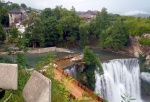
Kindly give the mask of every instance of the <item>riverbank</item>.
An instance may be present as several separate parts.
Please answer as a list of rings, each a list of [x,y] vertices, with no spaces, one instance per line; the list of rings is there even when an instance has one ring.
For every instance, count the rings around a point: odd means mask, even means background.
[[[129,53],[127,50],[114,50],[110,48],[105,48],[105,49],[100,47],[96,47],[90,46],[91,49],[97,50],[101,50],[108,51],[119,54],[126,55],[130,57],[134,57],[135,58],[134,54]]]
[[[47,47],[45,48],[28,48],[28,49],[27,53],[32,54],[37,54],[49,52],[70,52],[70,50],[65,48],[51,47]],[[0,52],[0,55],[5,55],[8,53],[6,52]],[[17,52],[21,52],[21,53],[24,51],[15,51]]]

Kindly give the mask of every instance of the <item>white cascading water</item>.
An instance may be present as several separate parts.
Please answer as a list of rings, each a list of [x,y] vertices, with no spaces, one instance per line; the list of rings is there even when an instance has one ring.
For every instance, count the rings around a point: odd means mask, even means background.
[[[108,62],[101,63],[103,67],[104,73],[103,75],[98,74],[100,73],[95,72],[96,83],[95,84],[95,92],[99,94],[100,94],[101,97],[108,100],[110,102],[121,102],[122,100],[122,95],[127,94],[131,96],[132,96],[133,100],[134,98],[135,100],[131,102],[141,102],[140,84],[140,71],[139,67],[138,60],[134,58],[130,59],[119,59],[111,60]]]
[[[70,65],[72,66],[69,66],[63,70],[65,71],[71,76],[76,79],[76,68],[75,67],[77,66],[74,65]]]
[[[150,83],[150,73],[146,72],[142,72],[141,75],[141,79],[149,83]]]

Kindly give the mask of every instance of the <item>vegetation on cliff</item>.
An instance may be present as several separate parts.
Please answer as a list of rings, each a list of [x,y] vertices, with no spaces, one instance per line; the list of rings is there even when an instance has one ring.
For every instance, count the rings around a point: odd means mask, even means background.
[[[138,59],[139,59],[140,71],[141,72],[150,72],[149,65],[145,65],[146,57],[146,55],[142,56],[141,54]],[[150,84],[147,82],[141,79],[141,91],[142,95],[149,96],[150,96],[150,90],[149,92],[150,88]]]
[[[138,60],[139,58],[140,71],[141,72],[150,72],[149,65],[146,65],[145,63],[146,59],[146,55],[141,55],[140,53]]]
[[[88,46],[86,46],[83,53],[84,53],[83,57],[84,55],[83,59],[86,63],[85,64],[85,69],[84,67],[83,72],[79,73],[81,72],[77,73],[77,80],[80,80],[78,81],[85,85],[90,89],[94,91],[95,85],[95,71],[97,71],[102,74],[103,74],[103,71],[102,66],[100,62],[100,61],[93,52]]]
[[[89,46],[86,46],[84,49],[83,54],[83,58],[86,63],[87,66],[91,67],[95,67],[94,70],[96,70],[102,73],[103,73],[103,69],[99,59],[97,57],[92,50],[91,51]]]
[[[150,25],[149,21],[150,23],[150,18],[145,18],[137,17],[139,18],[135,17],[124,17],[125,22],[127,30],[128,30],[128,34],[132,36],[141,36],[141,35],[146,33],[150,33]]]
[[[138,40],[139,43],[143,45],[150,45],[150,38],[142,38]]]

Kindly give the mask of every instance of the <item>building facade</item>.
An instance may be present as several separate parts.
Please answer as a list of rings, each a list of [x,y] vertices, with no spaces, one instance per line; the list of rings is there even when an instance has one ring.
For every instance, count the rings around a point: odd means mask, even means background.
[[[13,24],[21,23],[24,18],[23,16],[24,16],[20,9],[16,8],[15,8],[10,11],[9,12],[9,24],[10,28]]]

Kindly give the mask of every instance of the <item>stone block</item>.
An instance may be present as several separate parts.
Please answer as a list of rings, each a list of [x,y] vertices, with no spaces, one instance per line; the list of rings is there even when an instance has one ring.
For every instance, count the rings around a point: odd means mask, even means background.
[[[18,68],[17,64],[8,64],[0,63],[0,88],[1,88],[5,90],[17,90],[18,86]]]
[[[37,71],[33,71],[31,76],[24,88],[23,91],[23,93],[22,94],[26,102],[51,102],[51,80],[47,78],[38,72]]]

